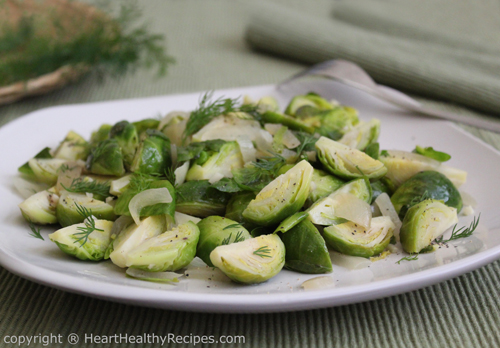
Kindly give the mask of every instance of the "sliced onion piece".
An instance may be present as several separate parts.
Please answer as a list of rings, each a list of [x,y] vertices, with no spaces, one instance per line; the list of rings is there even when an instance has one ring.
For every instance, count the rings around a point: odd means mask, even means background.
[[[400,230],[402,223],[389,197],[387,193],[384,192],[376,198],[375,203],[378,207],[380,211],[383,216],[388,216],[395,225],[394,236],[399,243],[399,236]]]
[[[172,196],[167,188],[157,188],[155,189],[149,189],[139,193],[134,196],[131,200],[129,204],[129,210],[134,221],[138,226],[140,223],[140,212],[144,207],[156,204],[163,203],[172,203]]]
[[[243,160],[245,164],[256,160],[256,150],[252,142],[249,137],[244,136],[237,139],[236,140],[238,143],[242,156]]]
[[[320,276],[304,281],[301,285],[301,287],[306,291],[315,290],[326,289],[335,287],[335,282],[333,278],[329,276]]]
[[[182,277],[184,275],[173,272],[150,272],[132,268],[127,268],[126,274],[130,277],[141,280],[154,282],[171,283],[175,283],[179,282],[178,278]]]
[[[165,116],[163,117],[158,126],[158,129],[161,130],[173,119],[178,116],[179,116],[184,119],[188,119],[190,115],[188,112],[180,111],[172,111]]]
[[[366,267],[372,264],[369,259],[361,257],[345,255],[334,251],[330,251],[331,260],[333,264],[346,268],[350,270],[358,270]]]
[[[186,178],[187,173],[189,169],[189,161],[186,161],[186,162],[176,169],[175,170],[174,172],[175,176],[175,186],[180,185],[184,183]]]
[[[113,225],[110,233],[111,239],[115,239],[118,234],[133,223],[134,223],[133,219],[131,217],[124,215],[122,215],[113,222]]]
[[[339,193],[333,198],[336,202],[335,209],[335,216],[343,218],[365,227],[370,227],[371,219],[372,217],[371,208],[369,204],[352,194],[348,193]]]
[[[223,178],[224,178],[224,174],[223,174],[219,172],[220,173],[216,173],[207,181],[209,181],[211,185],[212,184],[219,181]]]

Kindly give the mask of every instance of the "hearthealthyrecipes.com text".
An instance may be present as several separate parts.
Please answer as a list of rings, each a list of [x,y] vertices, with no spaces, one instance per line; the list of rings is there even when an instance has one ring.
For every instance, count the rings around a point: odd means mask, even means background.
[[[228,344],[245,343],[245,336],[241,335],[224,335],[217,337],[213,335],[177,335],[170,333],[166,335],[148,334],[133,335],[125,334],[102,335],[86,334],[80,335],[73,333],[67,335],[41,335],[41,334],[29,336],[23,335],[5,335],[2,341],[7,344],[19,346],[28,346],[36,344],[46,346],[59,343],[60,344],[66,342],[72,345],[76,345],[80,343],[93,344],[111,344],[115,343],[122,344],[142,344],[146,343],[153,344],[160,344],[162,345],[175,343],[182,344],[191,344],[195,346],[198,344],[206,344],[217,343]]]

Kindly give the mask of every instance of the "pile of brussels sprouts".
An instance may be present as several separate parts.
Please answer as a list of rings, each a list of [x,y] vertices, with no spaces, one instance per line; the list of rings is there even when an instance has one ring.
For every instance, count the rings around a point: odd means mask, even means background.
[[[18,169],[24,178],[45,184],[46,188],[29,197],[19,205],[23,216],[32,224],[58,224],[62,227],[48,236],[64,252],[82,260],[99,261],[109,259],[117,266],[128,269],[127,274],[151,280],[173,280],[171,273],[186,267],[196,257],[240,283],[260,283],[278,274],[282,268],[309,274],[329,273],[333,270],[328,248],[346,255],[369,258],[386,252],[390,244],[400,245],[409,254],[432,250],[432,242],[457,221],[457,213],[462,209],[462,200],[457,188],[465,182],[466,172],[442,164],[444,154],[429,148],[417,147],[414,152],[379,150],[380,120],[361,121],[356,110],[312,93],[294,97],[282,114],[274,97],[265,97],[256,102],[249,100],[218,99],[212,102],[206,94],[194,112],[171,112],[162,119],[147,119],[137,122],[122,121],[112,125],[104,124],[92,134],[89,141],[71,130],[56,149],[45,148]]]

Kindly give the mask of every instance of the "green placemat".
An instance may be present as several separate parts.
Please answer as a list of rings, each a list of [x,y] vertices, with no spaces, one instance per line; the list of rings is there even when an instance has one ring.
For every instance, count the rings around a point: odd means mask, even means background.
[[[15,335],[46,337],[45,335],[61,335],[61,344],[30,343],[30,347],[67,347],[71,346],[134,347],[143,345],[119,343],[120,335],[143,335],[154,341],[156,335],[183,335],[188,342],[191,336],[213,335],[215,340],[223,335],[245,336],[245,343],[233,344],[199,344],[195,346],[256,347],[472,347],[500,347],[500,261],[485,267],[457,278],[414,292],[369,302],[333,308],[286,313],[243,315],[205,314],[152,309],[110,302],[64,292],[22,279],[0,268],[0,347],[13,347],[18,345],[6,343]],[[0,108],[0,120],[2,124],[37,109],[56,105],[199,91],[211,89],[273,83],[282,80],[306,67],[289,61],[252,52],[242,40],[254,4],[227,0],[198,1],[194,0],[174,1],[144,0],[139,2],[154,30],[165,34],[168,38],[169,53],[178,59],[166,78],[158,80],[145,70],[118,80],[107,79],[99,85],[95,76],[90,76],[75,85],[56,93]],[[330,18],[332,4],[328,0],[311,2],[276,0],[275,2],[324,18]],[[490,132],[467,127],[473,134],[500,148],[500,137]],[[85,343],[85,335],[106,335],[111,343],[99,344]],[[431,105],[473,115],[469,110],[434,101]],[[70,332],[80,335],[80,344],[72,345],[66,342]],[[193,347],[192,343],[166,344],[164,346]],[[143,346],[161,346],[160,342]]]

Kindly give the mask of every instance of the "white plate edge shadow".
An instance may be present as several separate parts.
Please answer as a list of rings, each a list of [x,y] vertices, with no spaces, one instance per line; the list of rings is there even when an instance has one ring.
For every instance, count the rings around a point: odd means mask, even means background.
[[[292,293],[288,294],[234,294],[230,296],[222,294],[189,293],[187,298],[185,293],[169,292],[164,290],[137,288],[130,292],[119,292],[128,286],[110,283],[106,284],[107,289],[96,291],[103,282],[87,278],[71,277],[63,276],[59,273],[24,261],[20,259],[16,260],[0,247],[0,264],[10,271],[25,278],[67,291],[99,298],[128,303],[168,309],[211,312],[243,313],[252,312],[273,312],[320,308],[365,301],[398,294],[431,285],[473,270],[500,258],[500,245],[499,245],[450,263],[414,273],[360,285],[355,285],[334,289]],[[36,111],[26,115],[21,118],[36,117],[39,112],[47,112],[54,108],[77,107],[122,102],[123,101],[107,101],[89,104],[76,104],[53,107]],[[498,150],[448,121],[437,121],[446,123],[466,136],[500,155]],[[174,95],[126,100],[128,102],[153,100],[168,97],[200,95],[197,93],[187,93]],[[253,86],[216,91],[221,92],[246,89],[269,87],[274,85]],[[137,296],[136,291],[141,292],[141,297]]]

